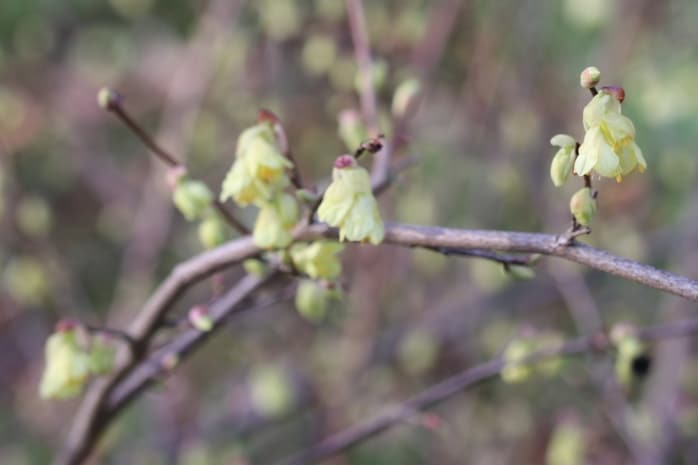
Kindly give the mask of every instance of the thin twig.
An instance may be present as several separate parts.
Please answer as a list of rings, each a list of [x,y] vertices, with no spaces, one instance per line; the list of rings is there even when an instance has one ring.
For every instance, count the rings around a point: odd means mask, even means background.
[[[283,465],[295,465],[316,463],[324,459],[335,455],[380,433],[393,425],[401,423],[420,412],[436,405],[468,389],[478,386],[483,383],[497,378],[506,364],[502,359],[496,359],[475,366],[430,387],[400,405],[388,409],[369,420],[334,434],[312,447],[279,463]],[[569,340],[556,349],[541,350],[531,354],[519,363],[524,364],[532,364],[553,358],[577,356],[582,354],[603,352],[612,349],[613,345],[604,332]],[[689,336],[698,333],[698,319],[650,327],[637,332],[637,337],[646,340],[655,340]]]
[[[480,258],[502,264],[506,266],[511,265],[530,266],[535,259],[535,255],[530,254],[524,256],[504,254],[491,250],[475,249],[468,249],[448,247],[426,247],[424,248],[448,256],[465,256],[469,257]]]
[[[56,460],[56,465],[78,465],[88,456],[101,434],[119,410],[108,410],[105,401],[122,382],[131,378],[132,369],[143,356],[142,350],[149,341],[148,333],[136,333],[131,327],[129,332],[135,343],[130,351],[119,353],[119,367],[113,375],[105,379],[98,379],[87,393],[74,420],[65,446]],[[226,294],[213,304],[210,310],[212,319],[216,322],[221,321],[251,294],[276,274],[272,273],[263,278],[248,276],[244,278]],[[142,383],[137,386],[139,392],[152,380],[142,379]],[[191,335],[191,330],[183,334]],[[129,399],[133,397],[134,393],[129,394]]]
[[[126,126],[130,128],[149,149],[161,160],[171,168],[182,168],[186,171],[186,166],[156,142],[143,127],[139,125],[126,109],[121,98],[116,98],[111,101],[107,109],[116,115]],[[250,234],[250,230],[220,203],[216,198],[211,199],[211,205],[220,212],[225,221],[242,235],[246,235]]]

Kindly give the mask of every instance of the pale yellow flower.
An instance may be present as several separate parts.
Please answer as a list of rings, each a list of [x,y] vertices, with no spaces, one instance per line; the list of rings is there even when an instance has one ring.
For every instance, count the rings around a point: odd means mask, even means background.
[[[344,246],[340,243],[329,241],[318,241],[311,244],[295,244],[291,249],[291,257],[296,268],[314,279],[323,279],[332,280],[337,278],[341,274],[342,266],[337,254],[343,250]]]
[[[585,108],[583,114],[583,122],[586,132],[584,139],[579,149],[579,154],[574,166],[574,171],[579,175],[587,175],[593,170],[603,177],[614,177],[619,181],[627,174],[637,168],[641,173],[645,170],[647,165],[642,152],[635,142],[635,129],[631,120],[621,114],[621,104],[611,93],[600,91]]]
[[[560,147],[551,161],[550,175],[554,185],[558,187],[562,186],[571,173],[574,164],[576,141],[570,136],[563,134],[559,134],[550,139],[551,145]]]
[[[349,155],[343,155],[336,160],[333,172],[333,181],[327,189],[318,211],[319,220],[339,228],[339,235],[340,241],[346,240],[355,241],[368,241],[375,245],[383,241],[384,233],[384,227],[377,204],[372,192],[369,173],[357,164],[353,157]]]
[[[289,245],[292,241],[292,237],[291,232],[299,217],[299,210],[295,199],[290,194],[282,193],[277,195],[274,199],[261,205],[254,228],[253,235],[254,242],[258,247],[266,249],[274,249],[283,248]]]
[[[236,159],[223,182],[221,196],[221,202],[232,197],[238,205],[245,206],[252,203],[258,205],[269,201],[277,193],[290,184],[286,171],[294,165],[281,153],[274,138],[273,130],[268,123],[263,122],[244,131],[238,139],[236,154]]]
[[[91,357],[79,345],[74,330],[59,330],[50,336],[46,341],[45,350],[46,365],[41,379],[39,391],[41,398],[48,399],[52,398],[63,399],[74,397],[80,394],[90,375],[91,369]]]

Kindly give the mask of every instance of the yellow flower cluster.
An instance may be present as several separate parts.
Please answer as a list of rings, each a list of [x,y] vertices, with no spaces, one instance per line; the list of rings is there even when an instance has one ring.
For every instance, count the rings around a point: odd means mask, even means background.
[[[45,346],[46,365],[40,382],[39,391],[40,397],[46,399],[66,399],[79,395],[91,375],[100,375],[108,373],[112,369],[114,358],[114,348],[101,337],[96,337],[90,342],[89,337],[79,326],[70,322],[62,322],[54,333],[47,339]]]
[[[284,192],[290,183],[287,170],[294,166],[280,151],[272,125],[269,121],[263,121],[252,127],[247,129],[239,136],[236,151],[236,158],[222,185],[221,202],[231,198],[240,206],[255,205],[259,210],[253,233],[253,240],[258,247],[266,249],[284,248],[292,242],[291,230],[299,218],[298,204],[294,197]]]
[[[647,165],[642,153],[635,141],[635,129],[631,120],[621,114],[622,88],[603,88],[591,101],[585,108],[583,114],[583,123],[586,131],[584,139],[579,149],[579,155],[576,160],[573,170],[579,175],[587,175],[593,170],[602,176],[615,178],[620,182],[623,176],[637,168],[641,173],[646,169]]]

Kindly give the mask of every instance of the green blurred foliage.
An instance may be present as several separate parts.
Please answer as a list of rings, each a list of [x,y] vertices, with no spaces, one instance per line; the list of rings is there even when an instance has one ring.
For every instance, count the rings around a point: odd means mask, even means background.
[[[120,89],[133,116],[189,166],[191,178],[206,181],[216,197],[240,131],[254,123],[258,108],[268,107],[281,117],[305,181],[325,186],[336,155],[353,150],[366,135],[356,91],[357,69],[343,0],[270,0],[246,2],[169,0],[3,0],[0,17],[0,464],[46,464],[62,442],[75,405],[39,402],[35,394],[42,366],[42,347],[57,318],[77,317],[91,323],[110,321],[120,327],[132,319],[156,284],[179,262],[204,249],[197,239],[197,223],[187,223],[174,212],[162,167],[150,161],[146,148],[95,103],[96,90],[106,85]],[[462,0],[443,52],[420,84],[423,99],[405,134],[409,144],[395,156],[416,158],[380,202],[385,220],[458,227],[561,232],[569,225],[568,198],[582,186],[574,179],[558,190],[550,183],[548,167],[556,149],[547,142],[557,132],[582,138],[581,112],[589,97],[578,85],[579,71],[592,63],[602,70],[601,84],[623,84],[627,97],[622,109],[636,124],[638,142],[648,161],[648,172],[622,180],[593,180],[600,193],[589,243],[627,257],[696,276],[686,260],[695,244],[698,119],[698,52],[694,44],[698,5],[690,0],[667,2],[580,1],[540,2]],[[111,463],[268,464],[419,390],[480,361],[502,354],[523,323],[571,336],[579,331],[570,310],[578,300],[565,300],[557,278],[570,271],[582,280],[605,323],[623,319],[640,325],[655,323],[668,314],[659,293],[618,279],[548,261],[508,274],[496,263],[420,250],[370,249],[351,244],[343,256],[343,310],[315,305],[301,318],[290,301],[236,317],[233,323],[118,421],[103,445]],[[346,454],[347,464],[487,463],[576,464],[583,453],[620,462],[630,455],[607,418],[585,361],[575,361],[549,379],[542,376],[518,385],[494,383],[458,396],[433,411],[441,426],[431,429],[416,417]],[[412,65],[425,58],[424,35],[444,28],[434,10],[445,3],[422,0],[373,0],[364,2],[375,70],[381,128],[389,134],[394,95],[419,74]],[[698,459],[690,443],[698,430],[698,369],[690,358],[674,402],[680,406],[667,463],[695,463]],[[659,433],[646,399],[622,419],[630,432],[649,442]],[[172,311],[179,316],[211,295],[209,284],[197,286]],[[224,238],[217,225],[204,232],[209,246]],[[237,269],[220,277],[226,287],[244,272]],[[549,422],[572,409],[576,421]],[[244,210],[239,216],[251,226],[255,211]]]

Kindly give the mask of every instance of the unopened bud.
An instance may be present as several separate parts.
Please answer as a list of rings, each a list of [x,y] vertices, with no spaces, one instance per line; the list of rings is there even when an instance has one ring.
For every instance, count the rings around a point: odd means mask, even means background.
[[[260,260],[256,259],[248,259],[243,262],[243,267],[248,274],[255,276],[261,277],[267,272],[268,268],[266,264]]]
[[[421,89],[421,85],[418,79],[411,78],[401,83],[397,88],[394,94],[392,104],[392,114],[397,117],[402,117],[411,110]]]
[[[214,327],[214,323],[210,316],[207,308],[202,306],[195,306],[189,311],[188,316],[189,321],[193,327],[202,332],[206,332],[210,331]]]
[[[98,93],[97,98],[98,105],[103,109],[108,111],[112,111],[121,105],[122,99],[121,95],[116,91],[110,88],[105,87],[101,89]]]
[[[625,96],[625,92],[622,86],[606,86],[601,88],[601,91],[609,94],[613,96],[617,100],[621,103],[623,103]]]
[[[585,187],[576,192],[572,197],[570,201],[570,211],[579,224],[586,226],[590,224],[596,211],[596,203],[589,188]]]
[[[173,193],[173,202],[187,220],[194,220],[203,217],[210,207],[211,203],[213,199],[213,195],[210,190],[203,182],[189,179],[181,179],[177,184]]]
[[[295,305],[300,315],[312,322],[317,323],[321,321],[325,318],[328,305],[328,291],[323,286],[316,282],[311,280],[302,280],[299,284],[296,292]]]
[[[212,249],[222,244],[227,240],[226,225],[222,220],[218,214],[210,214],[199,224],[198,231],[199,240],[206,249]]]
[[[338,134],[349,150],[355,150],[366,138],[367,133],[365,127],[362,122],[359,112],[353,109],[348,109],[340,112],[338,119]]]
[[[593,66],[589,66],[582,71],[580,75],[580,83],[581,87],[589,89],[596,86],[600,82],[601,74],[599,69]]]

